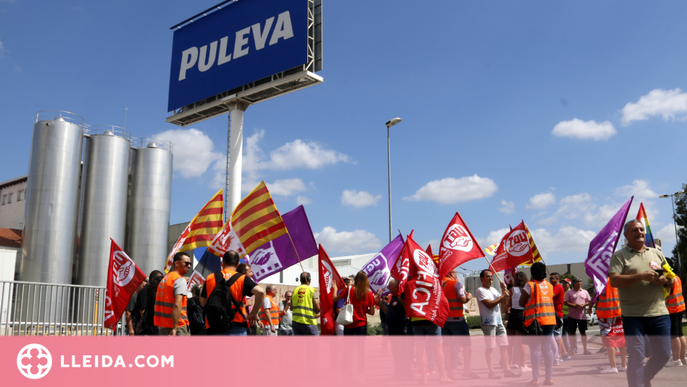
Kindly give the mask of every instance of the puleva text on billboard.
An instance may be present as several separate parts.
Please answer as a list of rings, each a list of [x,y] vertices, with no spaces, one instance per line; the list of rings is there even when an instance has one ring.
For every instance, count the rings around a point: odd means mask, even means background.
[[[306,63],[307,59],[308,19],[308,0],[242,0],[230,4],[224,8],[174,31],[168,107],[170,111]]]

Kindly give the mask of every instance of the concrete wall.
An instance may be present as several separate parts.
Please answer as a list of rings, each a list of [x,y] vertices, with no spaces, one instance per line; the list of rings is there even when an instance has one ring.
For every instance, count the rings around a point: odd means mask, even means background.
[[[7,186],[0,189],[0,228],[23,229],[26,186],[26,179],[18,183]]]

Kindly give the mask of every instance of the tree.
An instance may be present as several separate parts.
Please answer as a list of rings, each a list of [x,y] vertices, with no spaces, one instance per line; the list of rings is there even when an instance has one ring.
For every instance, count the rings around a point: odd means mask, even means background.
[[[672,251],[673,259],[676,260],[679,252],[680,261],[682,269],[682,273],[678,274],[682,277],[682,274],[686,272],[685,264],[687,261],[687,194],[683,193],[674,197],[675,203],[675,216],[674,220],[677,226],[677,232],[678,240],[677,244]],[[682,189],[683,191],[687,191],[687,184],[683,184]]]

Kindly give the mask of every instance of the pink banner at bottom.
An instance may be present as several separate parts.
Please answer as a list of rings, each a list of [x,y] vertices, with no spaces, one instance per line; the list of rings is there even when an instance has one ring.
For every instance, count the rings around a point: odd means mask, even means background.
[[[532,372],[516,372],[519,376],[490,381],[485,360],[486,340],[480,336],[386,336],[344,337],[340,336],[298,337],[291,336],[263,337],[196,336],[189,337],[0,337],[0,370],[3,386],[123,386],[135,381],[135,386],[156,385],[162,383],[177,383],[190,386],[204,386],[218,383],[218,377],[225,377],[227,381],[265,384],[272,380],[280,386],[299,386],[321,384],[329,386],[415,386],[425,380],[429,385],[441,382],[444,354],[459,355],[460,365],[454,359],[447,362],[452,365],[445,374],[459,384],[487,386],[523,385],[532,379]],[[597,386],[598,371],[607,363],[605,355],[578,356],[555,367],[554,378],[557,385],[588,383]],[[528,338],[527,344],[536,344],[539,339],[543,348],[553,348],[553,336]],[[499,376],[504,377],[498,350],[494,352],[494,368]],[[601,376],[625,386],[624,374]],[[515,336],[508,339],[515,346],[518,342]],[[481,379],[477,382],[474,375],[466,376],[470,371]],[[466,370],[467,356],[471,364]],[[524,360],[529,364],[529,353]]]

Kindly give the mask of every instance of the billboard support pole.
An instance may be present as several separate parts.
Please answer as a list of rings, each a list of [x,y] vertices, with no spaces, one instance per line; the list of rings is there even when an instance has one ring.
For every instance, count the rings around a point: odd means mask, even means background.
[[[249,103],[239,101],[229,103],[228,131],[227,156],[224,208],[224,222],[228,221],[233,210],[237,206],[241,199],[241,184],[242,162],[243,130],[243,119],[244,111],[248,108]]]

